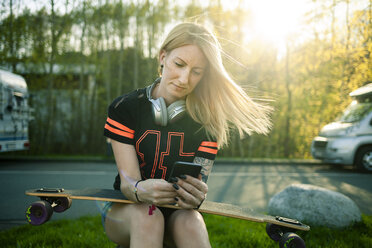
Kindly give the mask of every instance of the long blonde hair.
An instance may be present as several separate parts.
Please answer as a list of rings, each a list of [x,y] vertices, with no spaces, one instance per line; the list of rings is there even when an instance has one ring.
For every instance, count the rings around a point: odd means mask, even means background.
[[[220,148],[227,144],[229,139],[231,129],[235,127],[242,138],[245,133],[249,135],[254,132],[262,134],[267,134],[271,126],[269,115],[272,109],[268,106],[260,104],[252,100],[240,86],[231,79],[222,63],[221,47],[215,35],[203,26],[195,23],[186,23],[177,24],[170,32],[162,44],[160,51],[164,51],[169,52],[176,48],[186,45],[197,45],[203,52],[209,63],[208,68],[202,79],[192,93],[189,94],[186,99],[186,107],[192,119],[203,125],[209,135],[216,140]]]

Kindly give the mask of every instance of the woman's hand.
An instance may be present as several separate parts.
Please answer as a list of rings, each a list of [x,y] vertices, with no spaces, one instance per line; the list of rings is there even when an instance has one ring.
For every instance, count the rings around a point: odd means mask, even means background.
[[[172,184],[162,179],[146,179],[148,180],[140,181],[137,185],[137,190],[138,188],[137,194],[139,201],[143,202],[156,205],[160,205],[175,204],[176,202],[175,198],[177,195],[176,191]]]
[[[193,209],[198,208],[205,199],[208,191],[208,185],[201,180],[201,174],[198,179],[191,176],[182,176],[179,178],[177,178],[177,182],[174,184],[178,185],[178,189],[176,189],[177,195],[178,193],[177,200],[178,206],[187,209]]]
[[[141,179],[141,177],[135,146],[112,140],[112,146],[121,181],[120,190],[129,200],[138,201],[134,193],[134,187],[137,181]],[[175,198],[177,194],[172,184],[162,179],[148,179],[137,183],[137,196],[139,201],[146,203],[157,205],[175,204],[176,202]]]

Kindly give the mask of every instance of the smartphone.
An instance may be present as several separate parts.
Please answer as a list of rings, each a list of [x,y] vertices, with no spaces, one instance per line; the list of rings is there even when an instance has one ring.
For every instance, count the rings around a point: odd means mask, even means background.
[[[178,161],[175,162],[170,174],[169,179],[173,177],[178,177],[181,175],[188,175],[198,178],[199,175],[202,167],[201,166],[201,165],[194,163]]]

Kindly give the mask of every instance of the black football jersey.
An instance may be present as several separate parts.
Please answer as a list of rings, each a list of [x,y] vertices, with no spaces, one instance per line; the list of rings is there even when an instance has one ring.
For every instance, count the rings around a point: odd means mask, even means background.
[[[164,127],[155,124],[152,112],[152,103],[147,99],[146,92],[146,88],[136,90],[128,94],[116,98],[110,105],[108,109],[108,115],[104,129],[104,135],[109,138],[117,141],[135,146],[142,179],[154,178],[167,180],[175,161],[193,162],[195,157],[200,157],[214,160],[217,153],[217,143],[213,140],[208,139],[205,130],[201,124],[197,123],[187,114],[180,119]],[[117,175],[114,185],[115,190],[120,188],[120,177]]]

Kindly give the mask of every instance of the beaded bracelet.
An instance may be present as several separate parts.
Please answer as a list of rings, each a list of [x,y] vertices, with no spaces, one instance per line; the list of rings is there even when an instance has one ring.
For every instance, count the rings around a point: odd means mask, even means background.
[[[138,190],[137,185],[138,187],[139,182],[143,181],[145,180],[138,180],[135,185],[134,189],[134,193],[136,198],[139,203],[141,203],[141,201],[139,199],[137,194]]]

